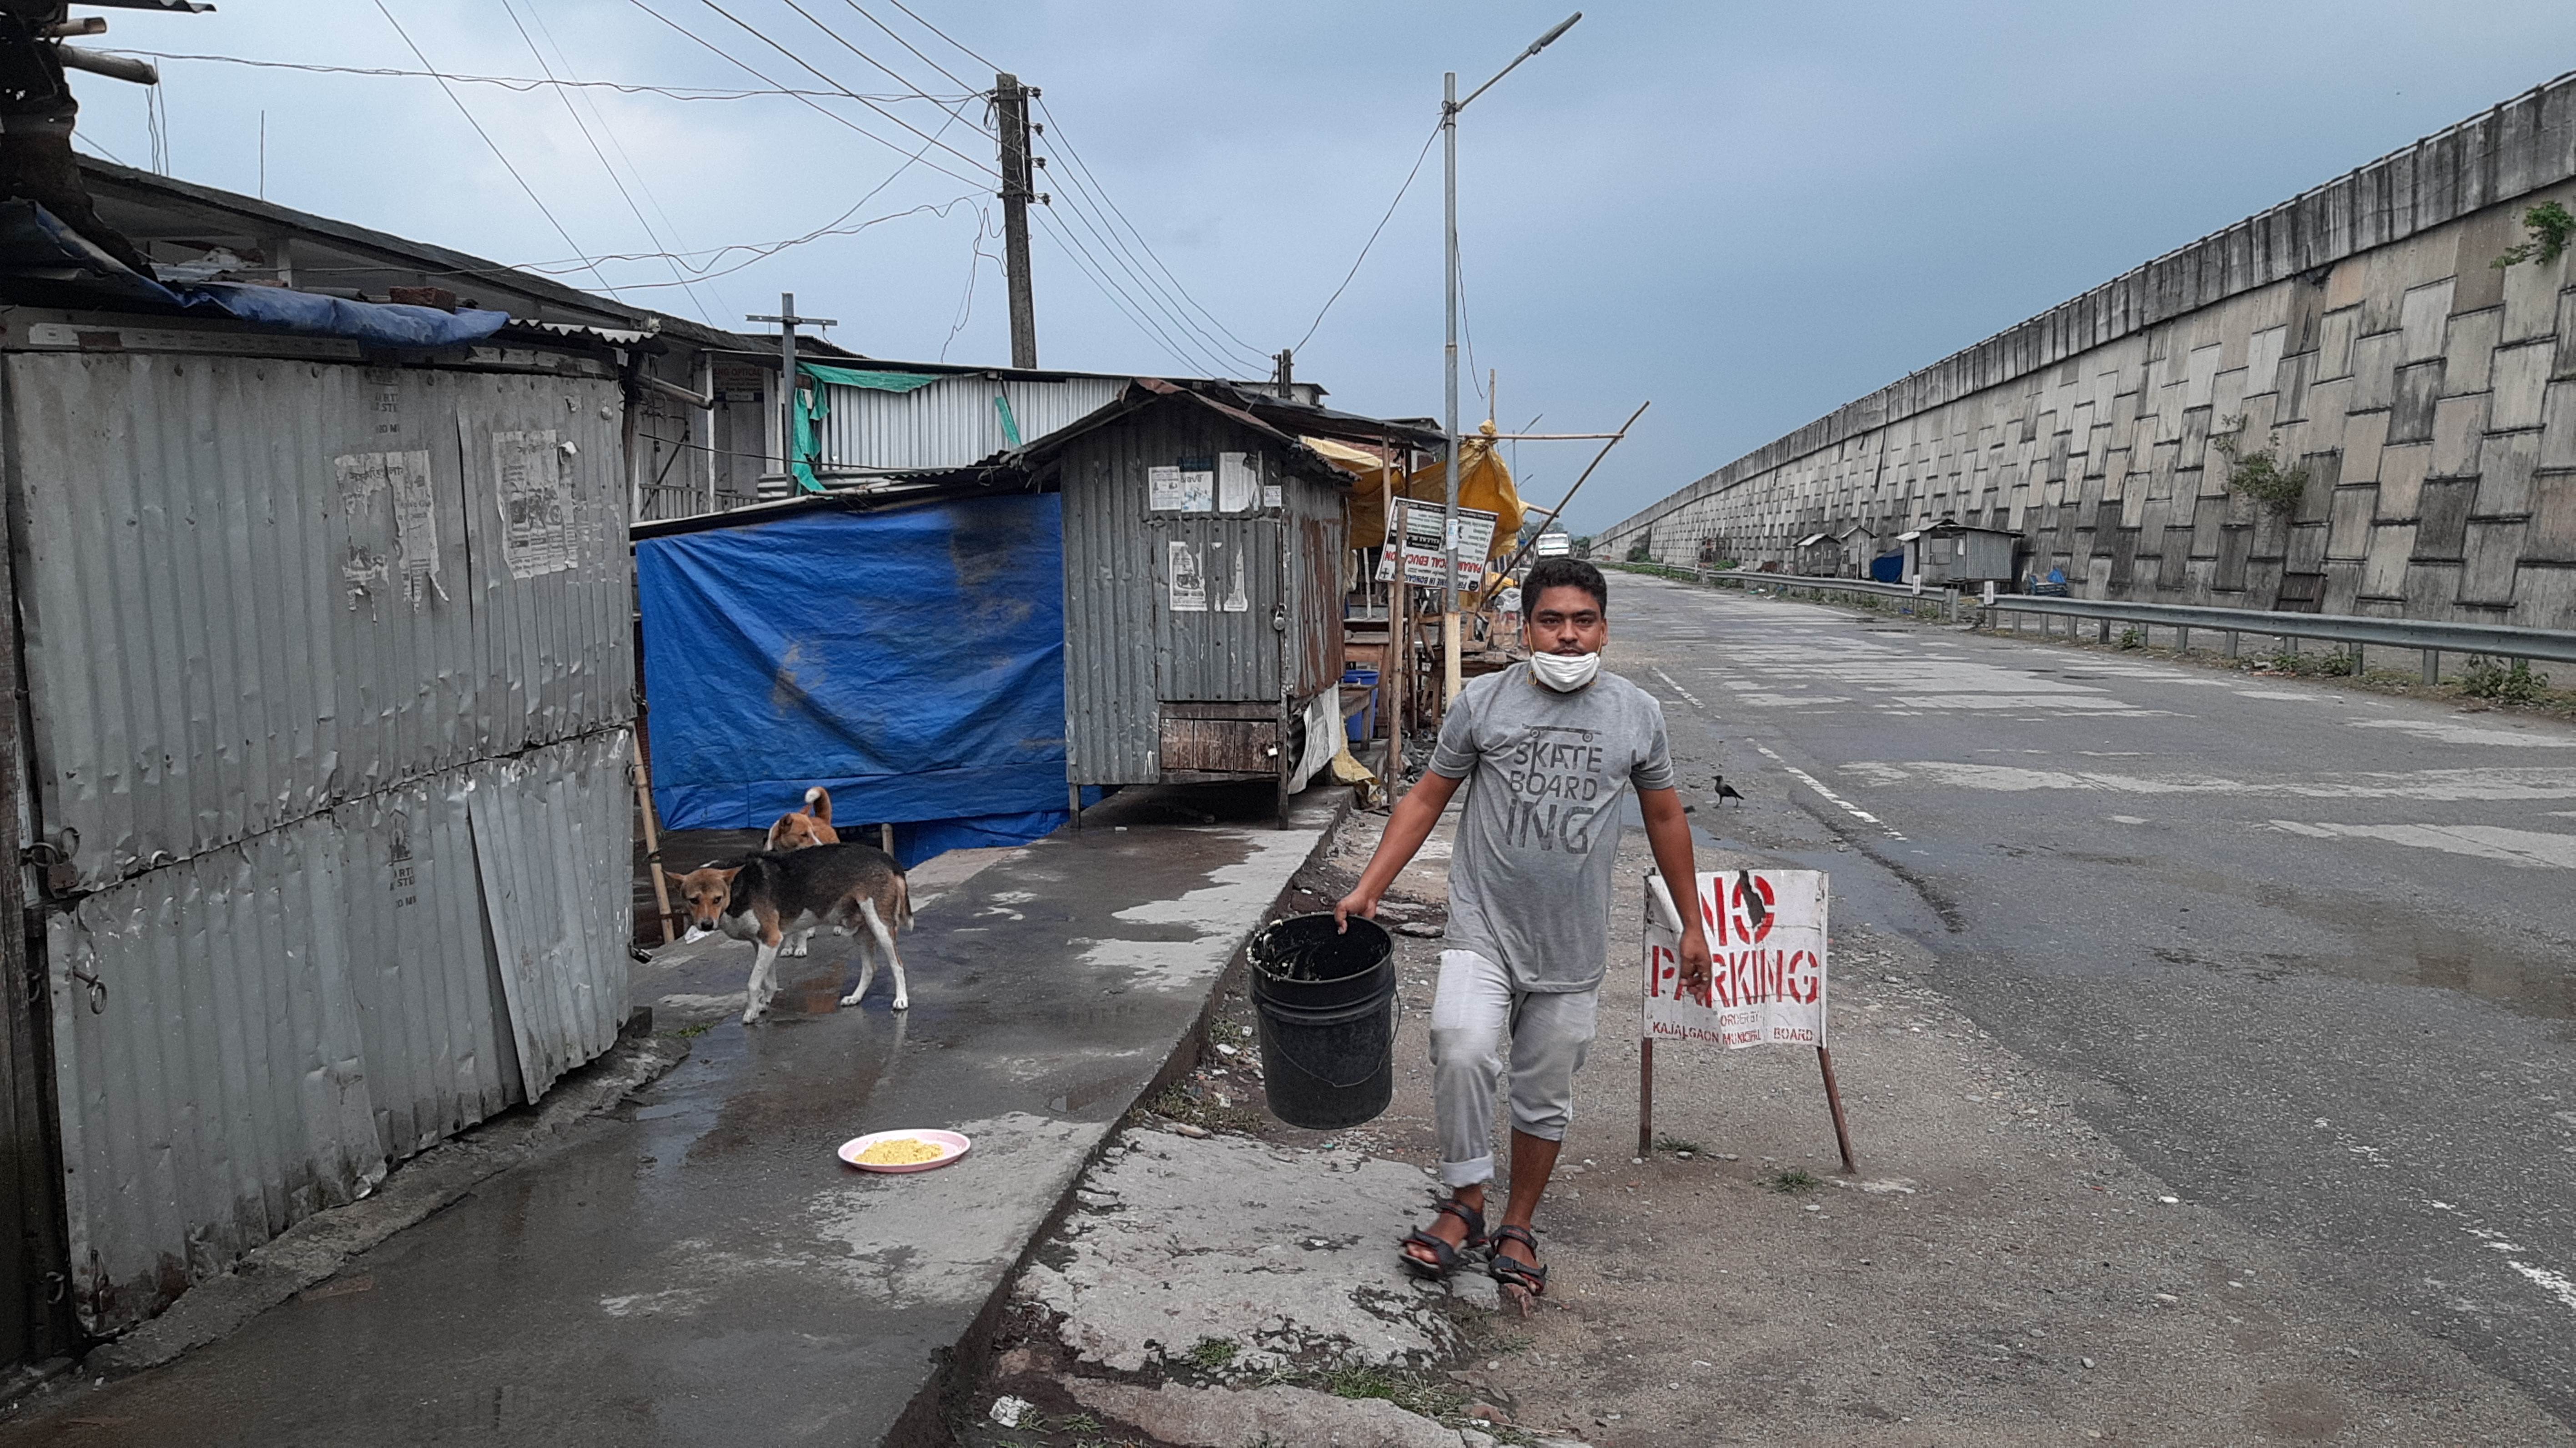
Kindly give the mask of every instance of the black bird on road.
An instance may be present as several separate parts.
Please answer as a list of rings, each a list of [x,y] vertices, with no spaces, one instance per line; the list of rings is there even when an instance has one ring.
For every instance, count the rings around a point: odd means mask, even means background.
[[[1717,775],[1714,780],[1714,786],[1716,797],[1721,808],[1726,800],[1731,799],[1741,802],[1745,796],[1725,782],[1723,775]]]

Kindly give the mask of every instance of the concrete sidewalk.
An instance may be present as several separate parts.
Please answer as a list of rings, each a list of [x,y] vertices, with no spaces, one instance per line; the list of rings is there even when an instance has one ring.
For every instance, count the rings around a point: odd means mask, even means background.
[[[1271,827],[1267,791],[1231,810],[1212,792],[1135,791],[1090,811],[1084,830],[990,858],[967,880],[925,869],[919,927],[904,941],[913,1007],[897,1016],[884,973],[859,1009],[834,1009],[849,942],[825,934],[807,961],[790,961],[774,1017],[748,1030],[737,1019],[751,951],[731,941],[668,949],[636,971],[637,999],[656,1005],[660,1027],[698,1032],[692,1057],[546,1160],[487,1179],[456,1205],[351,1260],[338,1276],[173,1364],[126,1379],[65,1381],[21,1404],[0,1444],[339,1444],[353,1441],[635,1445],[740,1442],[940,1442],[939,1398],[950,1362],[967,1358],[1014,1272],[1116,1123],[1168,1070],[1186,1064],[1219,978],[1332,822],[1342,791],[1305,795],[1289,829]],[[840,1165],[833,1148],[862,1131],[899,1127],[953,1127],[977,1142],[965,1162],[914,1177],[867,1176]]]

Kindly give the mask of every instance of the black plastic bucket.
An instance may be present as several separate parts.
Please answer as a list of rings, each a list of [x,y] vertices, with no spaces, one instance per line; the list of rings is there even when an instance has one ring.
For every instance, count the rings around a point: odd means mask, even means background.
[[[1338,931],[1330,913],[1284,918],[1259,931],[1248,947],[1267,1095],[1272,1113],[1290,1126],[1332,1131],[1371,1121],[1388,1107],[1393,1093],[1397,979],[1390,938],[1383,928],[1364,918],[1351,918],[1347,932]]]

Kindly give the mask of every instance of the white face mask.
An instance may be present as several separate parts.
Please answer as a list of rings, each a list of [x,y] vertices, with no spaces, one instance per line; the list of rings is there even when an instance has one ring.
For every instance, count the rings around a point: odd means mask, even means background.
[[[1542,684],[1557,692],[1575,692],[1590,685],[1598,673],[1601,657],[1598,652],[1577,655],[1566,655],[1549,653],[1532,653],[1529,661],[1534,673]]]

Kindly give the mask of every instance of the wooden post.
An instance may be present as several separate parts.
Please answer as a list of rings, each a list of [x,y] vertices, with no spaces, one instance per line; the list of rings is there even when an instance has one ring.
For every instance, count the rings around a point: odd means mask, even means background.
[[[1843,1171],[1846,1175],[1857,1175],[1845,1114],[1828,1047],[1821,1044],[1816,1048],[1837,1139]]]
[[[1652,1147],[1652,1107],[1654,1040],[1651,1036],[1641,1038],[1637,1156],[1642,1158],[1650,1156]]]
[[[1391,446],[1387,469],[1382,475],[1382,496],[1385,522],[1398,544],[1392,564],[1388,609],[1389,645],[1381,673],[1381,686],[1390,688],[1389,746],[1385,768],[1390,802],[1403,792],[1406,717],[1412,665],[1412,643],[1410,635],[1409,587],[1405,580],[1393,493],[1394,460]]]
[[[639,756],[633,768],[648,859],[651,869],[662,943],[668,945],[673,942],[672,913],[667,883],[660,856],[659,834],[655,810],[651,796],[648,762]]]

